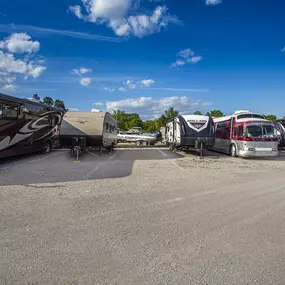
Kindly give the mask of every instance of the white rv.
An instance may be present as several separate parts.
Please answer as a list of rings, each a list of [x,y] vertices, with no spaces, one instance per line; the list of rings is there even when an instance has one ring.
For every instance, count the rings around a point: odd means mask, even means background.
[[[172,150],[176,148],[181,149],[192,149],[199,150],[201,155],[203,155],[204,151],[207,147],[211,147],[215,145],[215,132],[213,119],[211,117],[198,115],[180,115],[167,123],[166,128],[166,143],[170,148]]]
[[[60,133],[60,140],[62,146],[71,148],[71,155],[75,154],[75,151],[85,149],[89,147],[92,148],[104,148],[111,151],[112,153],[114,145],[117,143],[117,123],[116,119],[111,116],[111,114],[103,112],[67,112],[64,116]]]

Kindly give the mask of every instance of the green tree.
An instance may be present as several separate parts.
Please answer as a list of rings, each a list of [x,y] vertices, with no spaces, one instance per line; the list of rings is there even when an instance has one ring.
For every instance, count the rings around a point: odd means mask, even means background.
[[[126,130],[125,127],[125,126],[127,119],[127,115],[124,111],[118,110],[117,110],[113,112],[113,116],[114,116],[118,123],[118,128]]]
[[[165,111],[163,115],[159,118],[160,121],[162,126],[165,126],[167,122],[176,117],[179,115],[179,111],[174,109],[175,108],[171,107],[169,109]]]
[[[125,125],[126,129],[130,129],[134,127],[143,127],[143,122],[139,115],[135,113],[131,113],[133,114],[127,114],[127,122],[126,120]]]
[[[194,112],[194,115],[202,115],[202,112],[201,111],[198,111]]]
[[[40,101],[40,96],[38,94],[34,94],[32,98],[35,100]]]
[[[143,128],[144,132],[149,133],[153,133],[151,132],[158,131],[161,127],[161,121],[158,119],[154,120],[149,120],[144,122]]]
[[[54,106],[60,108],[64,108],[62,109],[66,110],[65,104],[62,100],[56,99],[54,102]]]
[[[270,115],[264,115],[266,120],[272,121],[273,122],[277,120],[277,116],[272,114],[268,114]]]
[[[221,117],[225,116],[224,115],[224,113],[222,111],[218,110],[213,110],[209,112],[208,111],[206,115],[212,117],[216,118]]]
[[[53,106],[54,104],[54,100],[50,97],[45,97],[43,100],[43,104],[50,105],[48,106]]]

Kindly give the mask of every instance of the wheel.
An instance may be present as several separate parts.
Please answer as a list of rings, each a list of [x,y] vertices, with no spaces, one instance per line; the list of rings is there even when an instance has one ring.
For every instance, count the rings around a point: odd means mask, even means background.
[[[136,143],[137,146],[140,146],[141,144],[140,140],[139,142],[138,140]]]
[[[237,152],[236,147],[233,143],[230,148],[230,153],[231,157],[237,157]]]
[[[142,142],[142,144],[143,146],[147,146],[148,144],[148,142],[144,142],[146,141]]]
[[[49,141],[45,141],[43,145],[43,152],[46,153],[50,153],[52,148],[51,142]]]

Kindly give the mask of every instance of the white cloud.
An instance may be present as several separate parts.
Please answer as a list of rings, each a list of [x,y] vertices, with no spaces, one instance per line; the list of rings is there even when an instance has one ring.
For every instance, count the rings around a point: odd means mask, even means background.
[[[76,75],[80,76],[87,73],[91,73],[92,71],[93,70],[83,67],[79,68],[81,69],[73,69],[71,73],[74,75]]]
[[[91,78],[81,78],[80,80],[80,84],[87,87],[88,86],[91,84]]]
[[[155,81],[152,79],[144,79],[146,80],[141,80],[140,83],[142,87],[149,87],[155,84]]]
[[[122,92],[126,92],[127,90],[123,87],[121,87],[117,89],[119,90],[117,91]]]
[[[168,26],[169,22],[178,23],[179,21],[176,17],[168,14],[166,6],[157,6],[152,13],[143,14],[138,12],[138,9],[140,5],[140,0],[81,0],[82,6],[77,5],[69,7],[69,10],[76,15],[79,19],[98,24],[104,24],[111,28],[117,36],[128,36],[132,34],[138,37],[143,37],[158,32],[163,28]]]
[[[40,35],[53,35],[64,36],[81,39],[86,40],[100,41],[121,42],[122,40],[121,38],[117,37],[108,37],[99,35],[80,32],[69,30],[62,30],[46,28],[39,27],[35,26],[25,25],[16,25],[0,24],[0,31],[7,32],[23,31],[27,31],[31,34]]]
[[[128,86],[128,88],[132,89],[136,89],[137,86],[136,85],[133,81],[129,80],[128,80],[123,83],[127,86]]]
[[[92,70],[87,68],[81,67],[79,70],[80,74],[84,74],[92,72]]]
[[[172,67],[176,67],[185,65],[187,63],[185,61],[181,60],[175,60],[177,61],[173,63],[172,66]]]
[[[30,36],[25,33],[15,33],[2,41],[0,41],[0,48],[5,49],[10,52],[13,53],[31,53],[39,51],[40,47],[40,43],[37,41],[32,41]]]
[[[174,107],[174,108],[179,110],[181,114],[187,114],[191,113],[199,107],[202,107],[204,103],[199,101],[192,101],[189,97],[183,96],[175,96],[171,97],[166,97],[158,99],[155,99],[151,97],[143,97],[132,99],[121,100],[115,101],[108,101],[104,103],[106,110],[110,112],[120,109],[130,113],[133,112],[139,113],[142,117],[146,118],[154,118],[160,116],[164,111],[170,107]],[[101,104],[102,107],[102,102],[99,102],[94,105]]]
[[[117,90],[114,88],[104,87],[104,90],[111,93],[115,92]]]
[[[193,57],[188,59],[187,62],[189,63],[193,63],[194,64],[202,60],[203,59],[202,56],[193,56]]]
[[[281,52],[285,52],[285,45],[284,47],[281,51]]]
[[[178,53],[177,55],[178,59],[175,62],[171,64],[171,67],[177,67],[182,66],[188,64],[195,64],[202,60],[203,58],[204,57],[195,55],[195,52],[188,48],[188,49],[183,50]]]
[[[14,91],[18,89],[20,87],[18,85],[14,84],[6,84],[1,88],[4,90]]]
[[[33,78],[35,79],[39,77],[46,68],[46,67],[42,65],[45,61],[41,58],[36,58],[34,54],[30,53],[35,52],[39,49],[39,44],[35,44],[28,35],[24,34],[14,34],[9,37],[4,40],[5,41],[0,41],[0,89],[13,90],[18,87],[15,83],[18,77],[23,77],[24,79]],[[28,55],[17,57],[17,53],[28,53]],[[15,52],[16,54],[12,54],[11,52]]]
[[[183,50],[178,53],[178,56],[183,58],[187,59],[191,56],[194,56],[194,52],[190,49],[188,49],[190,48]]]
[[[215,5],[223,3],[222,2],[222,0],[206,0],[206,5]]]

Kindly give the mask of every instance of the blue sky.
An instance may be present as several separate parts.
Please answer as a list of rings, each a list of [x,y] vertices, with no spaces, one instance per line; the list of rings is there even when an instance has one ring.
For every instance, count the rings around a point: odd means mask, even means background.
[[[146,119],[157,116],[170,106],[176,107],[183,113],[191,113],[196,110],[207,111],[213,109],[219,109],[229,114],[238,109],[247,109],[263,113],[272,113],[285,117],[285,50],[285,19],[284,15],[285,5],[284,0],[163,0],[87,0],[85,7],[82,0],[10,0],[0,6],[0,87],[2,92],[20,97],[29,97],[36,92],[42,97],[47,96],[63,99],[68,107],[88,111],[93,108],[111,111],[118,108],[131,112],[138,112]]]

